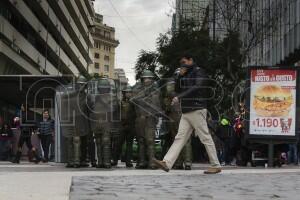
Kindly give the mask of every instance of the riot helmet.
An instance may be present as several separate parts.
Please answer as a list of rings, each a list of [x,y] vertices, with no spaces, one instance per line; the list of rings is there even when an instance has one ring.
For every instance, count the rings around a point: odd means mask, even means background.
[[[100,78],[102,79],[98,79],[97,84],[97,89],[99,94],[106,94],[111,92],[111,85],[110,81],[106,78]]]
[[[133,91],[131,87],[132,86],[127,85],[127,87],[126,87],[122,90],[123,94],[126,98],[130,98],[132,95]]]
[[[155,77],[152,71],[148,70],[144,70],[141,77],[143,84],[147,86],[151,85],[153,82]]]

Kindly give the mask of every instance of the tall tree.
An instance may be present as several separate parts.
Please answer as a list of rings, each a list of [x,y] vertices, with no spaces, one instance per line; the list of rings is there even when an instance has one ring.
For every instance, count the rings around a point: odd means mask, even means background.
[[[148,70],[152,71],[155,75],[157,70],[159,66],[158,57],[158,53],[153,51],[151,51],[141,50],[138,57],[135,67],[136,76],[136,80],[139,80],[141,76],[143,71],[147,69]]]

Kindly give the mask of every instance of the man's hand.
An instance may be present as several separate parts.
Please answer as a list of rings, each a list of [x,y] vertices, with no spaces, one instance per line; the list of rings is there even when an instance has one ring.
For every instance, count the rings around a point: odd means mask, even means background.
[[[181,69],[180,67],[180,75],[182,76],[186,74],[187,70],[187,68],[186,67],[182,67]]]
[[[179,101],[178,97],[174,97],[172,100],[171,106],[172,105],[174,105],[179,103]]]

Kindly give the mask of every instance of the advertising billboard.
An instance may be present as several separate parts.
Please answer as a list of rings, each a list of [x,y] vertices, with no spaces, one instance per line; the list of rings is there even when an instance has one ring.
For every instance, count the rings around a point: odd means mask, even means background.
[[[250,72],[251,79],[250,106],[250,112],[249,135],[264,136],[296,136],[296,97],[297,75],[297,70],[291,69],[251,69]]]

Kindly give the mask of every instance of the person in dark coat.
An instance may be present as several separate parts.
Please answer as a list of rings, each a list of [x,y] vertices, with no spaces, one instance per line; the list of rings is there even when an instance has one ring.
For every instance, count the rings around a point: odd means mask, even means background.
[[[40,135],[40,137],[42,148],[44,153],[43,158],[43,162],[47,163],[49,160],[49,150],[51,142],[53,145],[54,129],[54,122],[51,118],[48,110],[44,110],[43,113],[43,120],[38,123],[38,131]]]
[[[12,149],[12,145],[13,133],[9,125],[10,124],[3,124],[5,125],[1,128],[0,137],[0,160],[5,161],[10,159],[11,157]]]
[[[40,158],[37,151],[33,146],[31,140],[32,133],[34,132],[35,124],[34,125],[29,122],[28,117],[29,111],[27,108],[27,106],[24,106],[22,103],[20,114],[20,123],[19,128],[21,133],[20,136],[18,143],[18,150],[14,159],[12,162],[15,163],[19,164],[22,154],[22,148],[25,143],[28,149],[28,154],[29,160],[35,162],[36,164],[40,162]]]

